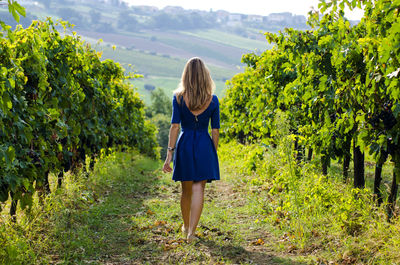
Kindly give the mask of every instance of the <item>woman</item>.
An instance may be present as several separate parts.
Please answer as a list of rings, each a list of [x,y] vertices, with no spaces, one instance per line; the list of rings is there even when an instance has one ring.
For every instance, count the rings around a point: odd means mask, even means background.
[[[182,231],[189,242],[195,239],[195,231],[199,221],[203,206],[205,183],[220,179],[217,152],[220,122],[219,121],[219,104],[217,96],[212,94],[215,86],[208,69],[200,58],[195,57],[190,59],[187,63],[183,71],[181,81],[178,89],[174,91],[173,102],[173,109],[167,154],[163,168],[163,172],[172,172],[170,165],[173,158],[173,181],[181,181],[182,190],[181,199],[181,209],[183,220]],[[211,118],[211,139],[208,132],[208,128]],[[183,129],[179,135],[180,123]]]

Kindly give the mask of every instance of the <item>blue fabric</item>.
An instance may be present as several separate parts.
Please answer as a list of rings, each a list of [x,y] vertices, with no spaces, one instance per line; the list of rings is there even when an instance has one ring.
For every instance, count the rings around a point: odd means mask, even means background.
[[[181,131],[178,137],[173,159],[173,175],[172,179],[175,181],[196,181],[207,180],[207,182],[220,179],[219,164],[216,149],[208,132],[208,128],[211,120],[211,128],[220,128],[219,100],[214,94],[210,105],[200,114],[195,116],[190,111],[182,98],[178,104],[175,94],[173,97],[173,109],[171,123],[181,123]]]

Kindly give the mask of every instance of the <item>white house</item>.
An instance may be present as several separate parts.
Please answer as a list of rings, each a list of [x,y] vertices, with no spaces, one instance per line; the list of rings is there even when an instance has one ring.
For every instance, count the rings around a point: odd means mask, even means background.
[[[263,22],[263,16],[257,15],[248,15],[247,20],[247,21],[252,22]]]

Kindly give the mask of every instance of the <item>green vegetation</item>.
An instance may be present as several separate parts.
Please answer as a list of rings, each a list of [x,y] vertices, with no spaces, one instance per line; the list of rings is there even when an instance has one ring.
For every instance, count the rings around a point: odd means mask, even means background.
[[[137,151],[115,152],[99,158],[92,171],[65,175],[63,189],[57,189],[57,175],[50,174],[50,188],[57,191],[48,196],[42,204],[35,194],[32,210],[19,215],[17,224],[10,222],[10,217],[2,215],[0,230],[0,262],[6,264],[42,264],[57,263],[80,264],[87,263],[102,264],[106,263],[191,264],[215,263],[226,264],[305,264],[327,263],[368,264],[397,264],[400,260],[399,218],[390,223],[386,222],[384,208],[375,208],[368,190],[356,190],[342,183],[340,174],[327,177],[319,174],[315,162],[299,166],[294,163],[294,153],[286,146],[293,143],[293,137],[283,136],[277,148],[267,148],[261,144],[244,145],[233,142],[223,143],[219,149],[222,180],[207,185],[205,204],[197,233],[200,241],[194,244],[185,243],[180,232],[181,222],[179,203],[180,185],[171,180],[171,175],[160,173],[162,163],[139,155]],[[292,164],[287,160],[292,156]],[[8,202],[4,210],[11,206]]]
[[[400,236],[398,232],[400,228],[400,218],[394,218],[391,223],[386,221],[386,206],[376,206],[373,195],[370,189],[354,189],[350,183],[343,183],[341,172],[330,171],[328,176],[321,175],[318,168],[319,158],[311,162],[298,165],[295,158],[295,153],[292,148],[295,139],[290,135],[282,135],[276,149],[260,143],[245,145],[233,142],[225,143],[219,150],[219,157],[226,169],[225,178],[235,183],[235,191],[231,196],[237,196],[240,190],[246,195],[248,215],[253,217],[254,226],[261,230],[268,231],[266,236],[260,238],[268,248],[280,253],[289,253],[293,257],[297,257],[309,264],[396,264],[400,262]],[[339,165],[335,160],[333,167]],[[367,170],[370,175],[374,170]],[[284,119],[279,123],[285,123]]]
[[[19,214],[17,223],[10,222],[9,217],[2,216],[0,230],[0,264],[53,264],[61,262],[71,264],[90,262],[100,264],[107,260],[112,260],[120,258],[130,258],[138,254],[133,250],[137,244],[136,240],[145,240],[134,230],[134,216],[142,213],[146,214],[147,208],[143,201],[157,195],[160,188],[160,181],[153,171],[160,166],[158,162],[141,156],[134,150],[123,153],[118,152],[99,159],[94,168],[89,174],[80,171],[75,174],[66,174],[63,189],[57,189],[57,175],[50,174],[50,188],[58,192],[51,193],[42,203],[35,195],[32,209],[24,214]]]
[[[176,87],[185,61],[164,55],[121,49],[114,53],[108,46],[101,46],[105,58],[117,55],[126,68],[130,62],[147,77],[141,81],[148,90],[152,104],[146,108],[128,79],[135,84],[137,75],[127,75],[121,66],[109,60],[100,61],[101,56],[75,34],[62,36],[52,21],[36,22],[29,28],[12,31],[4,24],[0,39],[0,217],[0,262],[6,264],[84,264],[126,263],[149,264],[393,264],[400,263],[400,217],[396,205],[400,174],[400,88],[399,1],[342,0],[319,4],[324,17],[312,12],[309,21],[312,31],[286,30],[277,34],[267,33],[267,40],[275,46],[261,54],[253,53],[243,56],[246,71],[233,77],[221,106],[223,142],[218,150],[222,180],[207,185],[206,203],[197,234],[199,241],[188,245],[182,238],[179,203],[180,189],[170,176],[162,174],[158,150],[165,148],[171,112],[171,95],[147,80],[157,77]],[[352,26],[342,13],[345,7],[365,7],[365,16],[358,25]],[[215,80],[222,83],[231,70],[210,67]],[[204,30],[193,33],[205,39],[215,37],[217,31]],[[15,18],[24,11],[12,1],[7,1]],[[164,32],[154,39],[172,45],[172,36]],[[188,52],[191,48],[181,33],[180,47]],[[242,39],[235,38],[233,46],[251,45]],[[74,19],[82,20],[73,9],[60,12],[75,13]],[[144,116],[158,126],[157,145],[155,128]],[[97,14],[86,8],[89,13],[94,21]],[[168,70],[158,67],[163,64],[173,67]],[[68,23],[60,22],[65,30]]]
[[[31,206],[33,194],[37,191],[42,195],[50,193],[48,178],[50,171],[58,175],[58,187],[62,186],[63,171],[74,170],[85,165],[86,156],[91,158],[91,166],[96,156],[113,148],[135,147],[142,152],[154,157],[158,155],[154,126],[144,119],[144,105],[126,79],[137,77],[133,75],[126,76],[120,65],[108,60],[101,61],[98,53],[76,35],[61,37],[50,18],[47,22],[36,22],[26,29],[19,27],[13,31],[9,31],[6,38],[0,37],[0,86],[1,90],[0,111],[0,201],[4,203],[9,197],[13,200],[10,215],[14,216],[19,201],[22,209]],[[61,20],[60,24],[65,28],[69,25]]]
[[[17,1],[13,0],[6,0],[9,13],[11,13],[14,19],[18,22],[20,21],[20,18],[21,14],[24,18],[26,16],[26,12],[25,8],[20,5]],[[2,28],[4,26],[4,22],[0,20],[2,24],[1,23]],[[3,2],[3,0],[0,1],[0,2]],[[0,3],[2,4],[4,3]]]
[[[339,159],[343,166],[343,180],[347,180],[350,161],[353,156],[354,168],[354,186],[362,189],[365,185],[365,151],[374,157],[376,164],[374,191],[379,206],[383,201],[382,194],[386,192],[385,187],[381,187],[381,167],[390,158],[394,164],[392,183],[388,200],[388,219],[393,216],[397,196],[400,177],[400,89],[398,75],[400,71],[399,57],[400,49],[398,34],[398,4],[384,1],[354,1],[321,3],[322,10],[330,9],[320,20],[318,12],[310,16],[309,24],[314,27],[314,31],[302,31],[286,29],[278,34],[268,33],[267,38],[275,46],[261,55],[249,54],[244,56],[243,60],[248,66],[244,73],[236,75],[229,84],[227,95],[222,104],[222,126],[225,137],[239,140],[241,143],[261,140],[274,146],[281,132],[274,121],[282,112],[286,119],[290,132],[295,139],[296,158],[299,163],[305,159],[305,148],[321,157],[322,173],[327,174],[331,159]],[[367,12],[359,24],[352,26],[344,16],[343,8],[347,5],[351,8],[363,6]]]
[[[146,115],[150,120],[153,124],[155,124],[158,130],[157,137],[158,144],[160,147],[160,156],[162,159],[166,155],[169,138],[169,130],[171,122],[172,108],[172,102],[171,97],[165,93],[163,89],[157,88],[151,92],[151,103],[146,109]]]
[[[144,77],[132,80],[132,84],[134,84],[137,88],[138,86],[138,92],[143,100],[146,104],[146,105],[150,105],[151,103],[151,91],[145,89],[145,85],[152,85],[157,88],[162,88],[162,89],[165,93],[167,95],[172,99],[172,91],[176,89],[177,88],[180,81],[180,78],[156,77],[148,76],[150,77],[144,78]]]

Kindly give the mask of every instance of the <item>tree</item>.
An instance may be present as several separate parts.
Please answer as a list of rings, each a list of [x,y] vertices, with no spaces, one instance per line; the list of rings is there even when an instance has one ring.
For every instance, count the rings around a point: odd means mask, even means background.
[[[167,96],[163,89],[159,88],[156,88],[155,90],[151,92],[151,99],[152,103],[150,107],[151,115],[154,116],[157,114],[163,114],[169,116],[171,115],[172,107],[171,99]]]
[[[151,92],[151,104],[146,110],[146,116],[151,120],[153,124],[155,124],[158,130],[157,139],[158,143],[161,148],[160,154],[162,158],[165,154],[167,149],[169,133],[170,122],[170,118],[172,113],[172,101],[161,88],[157,88]]]
[[[118,27],[125,30],[130,31],[132,32],[137,30],[139,24],[135,17],[131,16],[131,13],[128,11],[122,11],[124,12],[120,12],[118,18]]]

